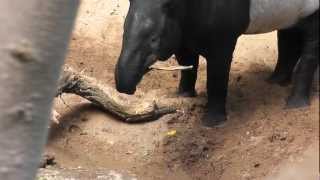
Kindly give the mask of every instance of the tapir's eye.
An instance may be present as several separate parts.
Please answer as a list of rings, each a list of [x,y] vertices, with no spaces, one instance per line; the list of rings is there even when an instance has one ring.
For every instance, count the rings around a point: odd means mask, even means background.
[[[149,44],[152,49],[155,49],[159,48],[160,43],[160,39],[157,35],[153,35],[150,40],[150,44]]]
[[[151,38],[151,42],[153,42],[157,41],[157,36],[155,35],[154,34]]]

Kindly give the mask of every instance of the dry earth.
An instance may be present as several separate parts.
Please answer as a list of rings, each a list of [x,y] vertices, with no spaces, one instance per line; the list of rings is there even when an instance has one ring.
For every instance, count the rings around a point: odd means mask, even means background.
[[[232,66],[228,102],[229,121],[226,127],[210,129],[201,127],[200,122],[206,100],[205,81],[206,83],[205,61],[202,60],[197,85],[199,96],[193,99],[179,113],[166,116],[154,122],[143,124],[130,125],[122,123],[91,105],[86,101],[76,96],[66,95],[56,101],[55,107],[62,116],[59,125],[51,127],[51,132],[46,151],[54,155],[56,164],[51,169],[86,169],[75,179],[100,179],[91,175],[97,172],[122,172],[127,175],[142,180],[261,180],[270,176],[275,176],[283,169],[282,164],[300,162],[299,158],[312,144],[311,159],[312,163],[318,166],[317,155],[319,151],[318,143],[319,139],[319,98],[318,89],[314,87],[311,107],[293,110],[284,109],[285,100],[291,88],[268,84],[264,81],[271,73],[277,59],[276,38],[275,33],[261,35],[240,37],[234,56],[234,61]],[[126,0],[83,0],[83,2],[69,50],[69,54],[66,63],[74,68],[107,84],[114,85],[113,74],[116,61],[121,47],[122,25],[128,4]],[[179,78],[179,72],[150,72],[144,79],[138,88],[141,93],[148,93],[152,91],[174,97]],[[98,176],[102,179],[117,179],[107,176]],[[169,63],[176,63],[172,59]]]

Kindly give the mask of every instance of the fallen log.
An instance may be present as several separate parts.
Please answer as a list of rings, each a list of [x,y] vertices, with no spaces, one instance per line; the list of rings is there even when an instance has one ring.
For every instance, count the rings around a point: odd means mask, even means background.
[[[114,88],[103,85],[96,80],[75,71],[69,67],[65,67],[59,80],[57,92],[56,97],[64,93],[68,93],[75,94],[84,98],[88,100],[97,106],[110,113],[116,116],[121,120],[127,123],[135,123],[144,122],[148,121],[155,120],[167,114],[174,113],[178,110],[173,106],[161,105],[157,104],[156,100],[145,99],[141,99],[134,97],[130,97],[125,95],[121,95],[114,90]]]

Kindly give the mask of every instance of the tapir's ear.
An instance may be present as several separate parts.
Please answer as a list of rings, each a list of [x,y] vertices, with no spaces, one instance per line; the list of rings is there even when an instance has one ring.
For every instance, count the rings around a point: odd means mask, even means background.
[[[166,0],[162,7],[164,12],[169,16],[174,17],[177,12],[178,5],[178,3],[179,5],[178,0]]]

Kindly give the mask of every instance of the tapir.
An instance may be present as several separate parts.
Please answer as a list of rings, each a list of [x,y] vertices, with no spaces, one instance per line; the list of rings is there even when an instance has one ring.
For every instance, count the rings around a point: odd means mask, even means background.
[[[233,54],[238,37],[244,34],[254,34],[270,32],[277,30],[278,42],[278,60],[274,71],[268,82],[283,84],[288,84],[292,78],[293,86],[286,105],[293,108],[308,106],[310,102],[310,91],[315,71],[319,64],[319,0],[130,0],[130,7],[125,20],[122,49],[115,70],[116,89],[121,93],[134,94],[137,85],[150,66],[158,60],[163,61],[175,55],[179,64],[193,66],[192,70],[182,71],[178,92],[181,96],[196,96],[195,86],[199,59],[200,54],[207,60],[207,92],[208,98],[207,111],[202,119],[203,125],[210,127],[222,125],[226,120],[226,101],[230,68]]]

